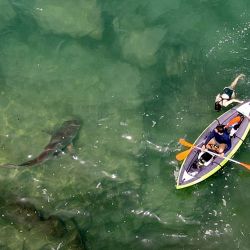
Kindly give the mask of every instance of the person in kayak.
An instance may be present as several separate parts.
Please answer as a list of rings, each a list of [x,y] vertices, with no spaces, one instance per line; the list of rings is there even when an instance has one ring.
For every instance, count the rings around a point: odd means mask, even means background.
[[[220,110],[221,112],[222,107],[226,107],[232,103],[236,102],[239,103],[243,103],[243,101],[239,101],[241,100],[234,98],[236,97],[235,90],[237,84],[240,79],[244,79],[245,75],[243,74],[241,74],[237,76],[231,84],[230,86],[224,88],[222,93],[220,93],[216,96],[215,101],[215,110],[219,112]]]
[[[220,154],[220,156],[222,156],[230,150],[231,146],[231,141],[229,133],[228,134],[227,130],[224,125],[219,125],[212,131],[211,131],[202,147],[202,151],[205,151],[203,150],[208,149],[216,153]]]

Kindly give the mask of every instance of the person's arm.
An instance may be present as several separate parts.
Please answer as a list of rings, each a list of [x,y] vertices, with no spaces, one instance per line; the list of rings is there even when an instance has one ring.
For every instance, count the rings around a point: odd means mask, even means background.
[[[235,102],[239,103],[243,103],[244,102],[238,99],[232,99],[230,100],[223,100],[223,106],[226,107],[231,104]]]
[[[227,146],[227,147],[224,152],[225,155],[231,148],[231,140],[229,137],[226,142]]]
[[[206,146],[209,141],[214,137],[215,137],[215,132],[213,131],[211,131],[208,136],[204,144]]]

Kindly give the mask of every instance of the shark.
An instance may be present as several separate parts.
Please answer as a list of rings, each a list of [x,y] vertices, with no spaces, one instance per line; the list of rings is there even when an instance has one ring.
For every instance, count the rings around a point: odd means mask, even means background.
[[[56,156],[61,153],[66,149],[67,149],[72,152],[72,143],[75,138],[77,135],[80,129],[80,121],[75,119],[74,120],[70,120],[63,122],[63,123],[58,130],[57,130],[53,133],[49,142],[44,148],[42,152],[36,157],[35,158],[20,164],[6,164],[0,165],[0,167],[7,167],[11,168],[12,167],[31,166],[35,165],[40,164],[50,159],[54,156]]]

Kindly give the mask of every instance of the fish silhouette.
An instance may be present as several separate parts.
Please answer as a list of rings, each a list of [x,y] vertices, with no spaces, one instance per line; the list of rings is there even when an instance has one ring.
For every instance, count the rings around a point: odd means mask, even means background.
[[[61,126],[51,137],[50,141],[41,154],[40,154],[35,158],[17,165],[13,164],[6,164],[0,165],[0,167],[7,167],[12,168],[10,167],[27,166],[31,166],[42,163],[43,162],[50,159],[54,156],[58,155],[59,153],[63,152],[64,149],[69,148],[72,144],[72,142],[77,135],[79,131],[80,127],[80,122],[77,120],[68,120],[70,121],[65,121]]]

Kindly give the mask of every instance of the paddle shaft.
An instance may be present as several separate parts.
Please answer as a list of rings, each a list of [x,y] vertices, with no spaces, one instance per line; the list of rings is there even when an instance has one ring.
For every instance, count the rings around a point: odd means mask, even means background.
[[[223,156],[220,155],[211,151],[207,150],[204,150],[207,152],[212,155],[217,156],[219,157],[235,163],[240,164],[242,163],[240,162],[227,157]],[[192,147],[194,147],[198,149],[202,150],[202,148],[195,145],[192,145]]]

